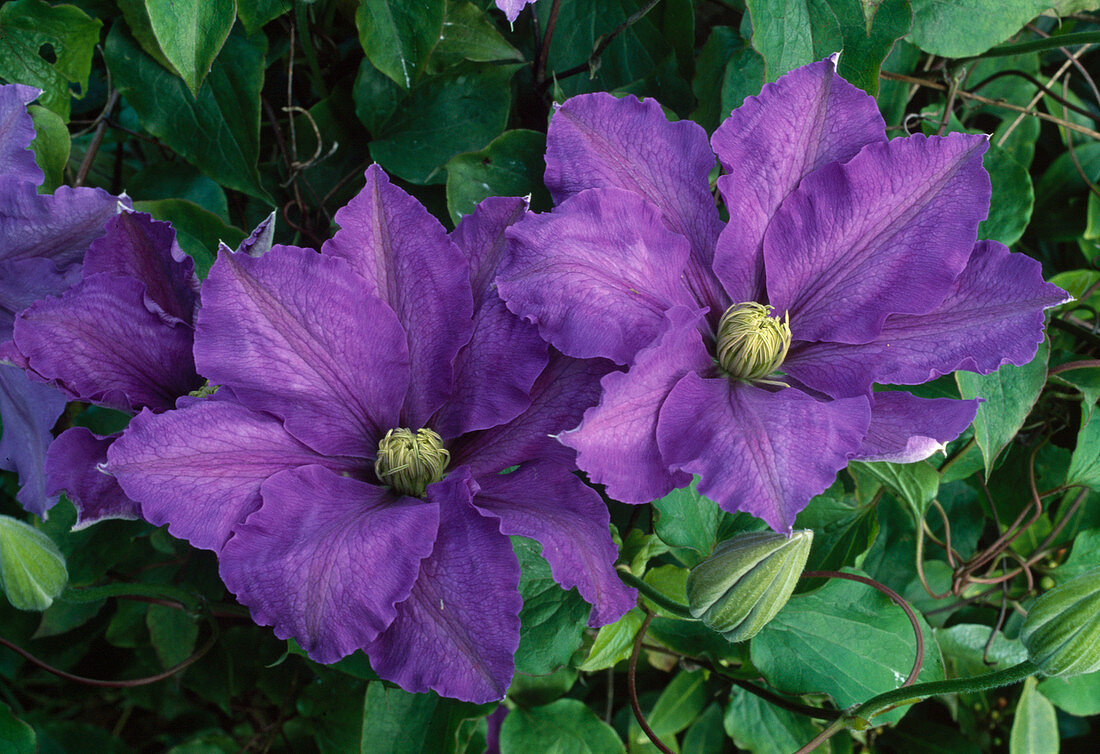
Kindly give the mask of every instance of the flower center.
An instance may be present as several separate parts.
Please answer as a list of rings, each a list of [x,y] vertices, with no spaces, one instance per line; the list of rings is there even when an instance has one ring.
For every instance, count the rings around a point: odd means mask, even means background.
[[[780,367],[789,349],[792,337],[789,325],[789,314],[782,320],[770,315],[774,307],[752,302],[731,305],[720,319],[717,336],[716,358],[721,368],[735,379],[761,381]]]
[[[379,443],[375,467],[376,474],[380,480],[401,494],[420,498],[424,496],[427,486],[442,479],[450,459],[450,453],[443,445],[443,439],[431,429],[422,428],[415,432],[406,428],[389,429]]]

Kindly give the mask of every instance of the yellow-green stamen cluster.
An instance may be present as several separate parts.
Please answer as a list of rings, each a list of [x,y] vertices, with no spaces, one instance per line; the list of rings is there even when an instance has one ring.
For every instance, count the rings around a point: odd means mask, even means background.
[[[763,381],[780,367],[786,356],[792,340],[788,314],[783,320],[770,315],[774,307],[754,302],[746,302],[730,306],[720,319],[717,335],[716,357],[720,367],[732,378],[753,381]]]
[[[450,459],[450,453],[443,445],[442,438],[431,429],[422,428],[415,432],[406,428],[390,429],[380,441],[374,468],[379,480],[401,494],[420,498],[424,496],[427,486],[442,479]]]

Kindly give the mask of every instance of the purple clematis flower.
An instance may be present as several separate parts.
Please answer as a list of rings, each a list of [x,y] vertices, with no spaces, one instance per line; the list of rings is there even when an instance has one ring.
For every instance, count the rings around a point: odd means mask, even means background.
[[[510,23],[514,23],[519,14],[525,6],[534,2],[536,0],[495,0],[496,6],[504,12]]]
[[[477,703],[502,698],[511,678],[519,635],[519,568],[507,534],[539,540],[556,580],[593,603],[592,626],[614,621],[633,605],[635,595],[616,578],[608,512],[598,495],[569,471],[573,453],[548,436],[575,424],[598,394],[598,381],[612,365],[549,354],[534,329],[509,313],[491,288],[508,227],[527,212],[521,199],[488,199],[450,235],[417,201],[393,185],[378,166],[370,167],[364,190],[335,216],[342,229],[318,252],[281,245],[259,258],[222,251],[203,287],[194,348],[198,371],[221,388],[210,398],[159,415],[143,410],[108,451],[108,469],[149,520],[199,547],[217,551],[222,579],[259,623],[297,641],[314,660],[328,663],[362,648],[378,674],[414,693],[429,690]]]
[[[728,511],[746,510],[779,531],[790,531],[795,515],[852,459],[910,462],[923,459],[967,428],[978,402],[919,398],[905,392],[873,392],[873,384],[918,384],[958,369],[988,373],[1005,363],[1026,364],[1042,339],[1043,309],[1067,300],[1066,293],[1042,280],[1038,263],[995,242],[974,240],[989,207],[990,183],[980,159],[988,144],[985,136],[909,137],[888,141],[874,100],[836,75],[834,58],[795,70],[746,100],[716,131],[709,147],[703,130],[692,122],[668,122],[656,102],[594,94],[572,98],[555,111],[548,134],[546,181],[558,206],[549,214],[529,216],[509,230],[511,254],[497,282],[510,310],[536,324],[542,336],[568,356],[609,358],[630,368],[604,377],[601,402],[559,440],[578,451],[578,465],[618,500],[644,504],[700,476],[699,490]],[[724,171],[717,184],[731,219],[723,225],[707,182],[716,155]]]
[[[45,178],[29,148],[35,134],[33,122],[25,107],[41,93],[36,89],[16,84],[0,86],[0,414],[4,425],[0,441],[0,469],[18,472],[22,487],[16,498],[28,511],[42,516],[57,499],[47,493],[43,467],[46,450],[52,438],[50,430],[64,409],[65,397],[53,388],[32,381],[15,365],[18,359],[10,343],[15,314],[37,299],[61,292],[79,279],[81,263],[89,243],[102,234],[105,222],[118,212],[120,199],[100,189],[60,187],[51,196],[37,193]]]
[[[158,413],[174,407],[177,399],[202,386],[192,355],[194,315],[197,309],[199,284],[192,259],[180,249],[170,223],[154,221],[147,213],[123,212],[107,222],[104,236],[91,243],[83,263],[82,280],[59,297],[41,299],[16,316],[13,341],[21,363],[32,376],[59,387],[67,397],[130,413],[147,408]],[[106,461],[106,450],[118,435],[100,436],[83,427],[66,429],[49,447],[46,457],[47,494],[67,493],[78,509],[78,528],[105,518],[140,518],[138,506],[123,493],[114,478],[98,470]]]

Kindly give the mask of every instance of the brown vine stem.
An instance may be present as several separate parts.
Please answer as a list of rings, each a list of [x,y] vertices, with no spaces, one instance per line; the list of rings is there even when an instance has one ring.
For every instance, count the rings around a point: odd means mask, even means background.
[[[957,97],[970,100],[1020,113],[1053,123],[1073,131],[1084,134],[1100,142],[1100,132],[1043,112],[1019,106],[1005,101],[988,98],[960,89],[956,93]],[[882,71],[879,77],[890,80],[900,81],[940,91],[947,91],[948,87],[938,82],[905,75]]]
[[[1070,59],[1066,61],[1048,81],[1044,89],[1048,89],[1072,66],[1075,61],[1089,49],[1090,45],[1085,45],[1073,53],[1069,54]],[[1008,137],[1024,118],[1027,113],[1021,113],[1014,120],[1002,135],[997,144],[998,147],[1003,146]],[[1027,110],[1031,110],[1041,101],[1044,91],[1040,90],[1028,104]]]
[[[664,754],[676,754],[663,743],[650,727],[646,721],[638,700],[636,685],[636,670],[645,634],[654,616],[653,612],[646,609],[646,616],[635,639],[629,663],[627,677],[628,693],[632,711],[639,725],[654,745]]]
[[[74,186],[82,186],[85,181],[104,138],[106,129],[109,125],[108,117],[121,96],[119,90],[113,90],[110,95],[104,109],[98,117],[93,136],[88,148],[81,162],[74,180]]]
[[[1048,369],[1048,375],[1056,375],[1061,373],[1080,369],[1091,368],[1096,368],[1100,367],[1100,360],[1092,359],[1064,363]]]
[[[546,79],[546,66],[549,55],[551,43],[560,9],[561,0],[553,0],[549,13],[545,31],[538,53],[536,61],[535,78],[536,85],[541,87]]]
[[[219,632],[215,621],[210,620],[211,634],[206,643],[181,662],[157,674],[136,679],[114,680],[95,679],[69,673],[53,666],[40,659],[28,651],[0,636],[0,644],[6,647],[40,668],[63,679],[89,686],[108,688],[128,688],[152,684],[168,678],[182,671],[199,660],[212,649],[217,640]],[[166,601],[157,604],[175,605]]]

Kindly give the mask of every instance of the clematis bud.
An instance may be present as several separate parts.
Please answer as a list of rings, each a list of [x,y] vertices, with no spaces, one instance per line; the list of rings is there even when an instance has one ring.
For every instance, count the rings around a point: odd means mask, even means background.
[[[1031,607],[1021,629],[1020,639],[1029,653],[1029,659],[1047,675],[1066,677],[1100,670],[1100,567],[1090,570],[1040,596]]]
[[[423,498],[427,486],[442,479],[450,459],[450,453],[444,446],[441,436],[429,428],[422,428],[414,432],[406,428],[390,429],[380,441],[374,468],[379,480],[401,494]]]
[[[761,381],[780,367],[786,356],[792,340],[788,314],[781,320],[770,315],[774,307],[753,302],[731,305],[720,319],[717,335],[716,357],[720,366],[733,378],[754,381]]]
[[[799,530],[789,537],[770,531],[750,532],[722,542],[711,556],[692,569],[687,581],[687,594],[690,613],[732,642],[746,641],[760,631],[788,601],[807,560],[813,535],[811,530]]]

